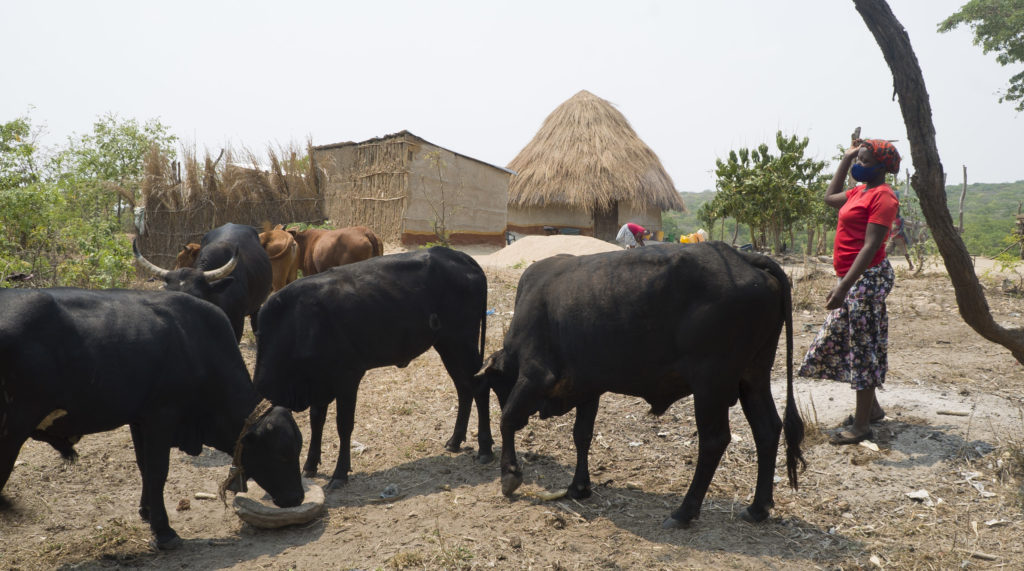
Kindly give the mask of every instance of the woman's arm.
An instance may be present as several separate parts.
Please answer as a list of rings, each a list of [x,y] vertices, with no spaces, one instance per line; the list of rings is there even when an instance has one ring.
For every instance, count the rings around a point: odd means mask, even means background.
[[[878,250],[883,244],[888,230],[885,226],[873,223],[869,223],[866,228],[864,244],[848,271],[834,288],[830,292],[826,301],[826,309],[831,310],[841,307],[851,287],[868,268],[871,261]]]
[[[861,144],[858,140],[846,151],[838,166],[836,171],[825,192],[824,199],[825,203],[830,206],[837,209],[841,208],[846,201],[845,188],[845,180],[852,163],[860,149]]]

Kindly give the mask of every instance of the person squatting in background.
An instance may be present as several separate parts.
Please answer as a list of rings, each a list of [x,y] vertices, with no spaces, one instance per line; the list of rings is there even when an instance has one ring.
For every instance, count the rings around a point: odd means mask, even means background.
[[[802,376],[848,382],[856,392],[856,409],[849,427],[833,434],[832,443],[851,444],[873,438],[870,423],[880,421],[886,415],[877,400],[876,389],[882,388],[887,371],[888,320],[885,300],[894,285],[894,271],[886,256],[887,235],[897,215],[899,204],[897,196],[886,182],[886,174],[899,172],[900,154],[888,140],[855,140],[845,153],[824,195],[824,203],[838,210],[838,225],[835,236],[833,262],[838,281],[826,297],[826,309],[831,310],[810,346],[798,374]],[[844,191],[843,186],[847,171],[861,184]]]
[[[644,238],[650,234],[644,227],[631,222],[623,225],[620,229],[616,237],[616,242],[622,244],[627,249],[633,248],[638,246],[642,247],[645,245]]]

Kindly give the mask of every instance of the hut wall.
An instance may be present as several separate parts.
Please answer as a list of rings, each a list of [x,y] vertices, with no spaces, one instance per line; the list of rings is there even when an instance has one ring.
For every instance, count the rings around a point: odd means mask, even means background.
[[[369,227],[385,242],[394,243],[400,240],[404,215],[408,199],[407,157],[404,142],[400,139],[390,139],[323,149],[314,149],[314,155],[323,175],[322,184],[325,206],[325,214],[336,227],[361,225]]]
[[[433,227],[442,221],[449,234],[449,242],[456,244],[470,244],[491,243],[503,246],[507,219],[508,189],[510,174],[494,167],[456,154],[444,149],[424,142],[408,141],[406,156],[414,157],[408,166],[409,194],[401,239],[404,244],[420,244],[438,240]]]
[[[577,208],[572,208],[565,206],[551,205],[546,207],[532,208],[520,208],[508,206],[508,230],[523,234],[544,234],[543,226],[548,226],[559,228],[571,228],[578,229],[582,235],[593,236],[593,219],[590,214]]]
[[[620,203],[619,210],[619,226],[631,222],[638,224],[655,233],[662,229],[662,211],[656,207],[638,207]]]

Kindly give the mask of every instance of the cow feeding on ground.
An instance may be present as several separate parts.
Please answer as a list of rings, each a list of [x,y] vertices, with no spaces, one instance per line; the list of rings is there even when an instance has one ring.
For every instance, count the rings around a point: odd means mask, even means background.
[[[721,242],[648,248],[583,256],[560,255],[533,263],[520,277],[513,318],[501,349],[493,354],[477,380],[495,391],[503,408],[500,423],[502,492],[511,497],[524,478],[515,451],[515,435],[535,412],[543,419],[577,409],[573,437],[577,452],[576,472],[566,494],[575,499],[591,495],[588,458],[600,396],[607,391],[644,398],[658,416],[682,397],[693,395],[698,438],[698,458],[691,485],[681,505],[664,523],[664,527],[687,527],[698,515],[710,481],[731,438],[728,420],[729,408],[739,401],[753,432],[758,462],[757,480],[753,502],[739,515],[747,521],[764,521],[773,505],[773,483],[780,430],[785,429],[789,482],[796,489],[804,427],[795,406],[792,384],[792,324],[790,283],[781,268],[766,256],[743,253]],[[771,392],[770,375],[782,326],[786,326],[787,400],[784,422],[780,420]]]
[[[249,419],[259,400],[224,313],[212,305],[180,292],[58,289],[0,289],[0,491],[8,481],[22,444],[30,437],[50,444],[68,461],[77,457],[73,446],[82,436],[129,425],[142,482],[139,515],[150,523],[157,548],[176,548],[182,541],[170,525],[163,498],[172,446],[194,456],[206,445],[231,454],[241,442],[238,459],[245,478],[235,483],[240,490],[246,477],[254,478],[281,507],[297,506],[304,499],[299,464],[302,436],[289,410],[275,406],[258,418]]]

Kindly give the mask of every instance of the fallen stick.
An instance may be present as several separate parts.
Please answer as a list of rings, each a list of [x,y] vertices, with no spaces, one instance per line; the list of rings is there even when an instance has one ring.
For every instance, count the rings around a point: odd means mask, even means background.
[[[968,412],[959,411],[943,410],[938,410],[935,414],[942,415],[958,416],[965,417],[971,414]]]
[[[998,559],[997,555],[988,554],[983,552],[975,551],[959,548],[957,550],[966,554],[972,557],[984,560],[990,561],[994,561]]]

